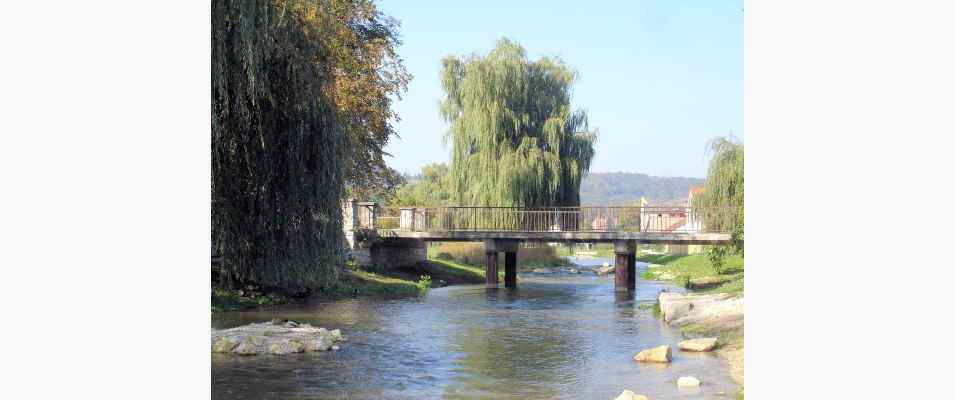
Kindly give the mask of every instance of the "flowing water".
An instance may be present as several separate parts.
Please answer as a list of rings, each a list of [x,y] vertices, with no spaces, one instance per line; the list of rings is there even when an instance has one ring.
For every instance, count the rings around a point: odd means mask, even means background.
[[[581,274],[519,274],[518,290],[487,290],[481,285],[454,286],[433,289],[421,297],[392,300],[357,299],[293,306],[275,310],[214,314],[213,330],[282,317],[332,329],[339,327],[347,338],[340,351],[246,357],[226,354],[212,354],[212,398],[217,399],[336,399],[357,398],[420,399],[437,398],[460,399],[540,399],[544,398],[613,399],[625,389],[657,399],[682,398],[733,398],[739,386],[730,379],[725,363],[710,353],[682,353],[674,345],[683,338],[678,329],[665,326],[649,309],[660,290],[681,291],[671,284],[638,280],[636,294],[614,294],[612,275],[600,277],[582,269]],[[635,363],[632,358],[639,350],[663,344],[673,345],[673,362],[668,365]],[[678,377],[692,375],[705,383],[698,389],[677,388]],[[574,259],[577,265],[598,265],[611,259]],[[647,266],[638,262],[639,271]]]

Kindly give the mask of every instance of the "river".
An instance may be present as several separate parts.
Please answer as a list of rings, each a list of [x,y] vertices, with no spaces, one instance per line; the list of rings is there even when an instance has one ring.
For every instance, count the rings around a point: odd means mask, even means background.
[[[469,399],[500,398],[525,399],[559,398],[576,399],[613,399],[625,389],[656,399],[687,398],[733,398],[739,387],[730,377],[726,365],[713,354],[680,352],[674,345],[683,338],[678,329],[666,326],[643,304],[652,305],[661,290],[682,291],[679,287],[660,282],[638,280],[635,295],[614,294],[612,276],[599,277],[585,270],[580,274],[519,274],[518,290],[486,290],[481,284],[435,288],[422,297],[389,300],[364,298],[288,306],[272,310],[213,314],[212,329],[220,329],[282,317],[332,329],[339,328],[348,339],[340,351],[247,357],[224,354],[212,354],[212,399],[337,399],[356,398],[421,399],[432,398]],[[667,365],[637,363],[631,359],[639,350],[663,344],[673,345],[673,362]],[[704,384],[698,389],[677,388],[677,378],[689,375],[699,378]],[[596,265],[613,260],[580,258],[572,260],[579,265]],[[638,263],[638,271],[647,267]]]

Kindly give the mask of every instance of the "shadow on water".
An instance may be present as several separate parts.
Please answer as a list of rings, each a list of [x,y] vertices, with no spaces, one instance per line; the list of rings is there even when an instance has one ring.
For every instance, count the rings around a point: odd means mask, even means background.
[[[674,349],[674,362],[669,365],[646,365],[631,361],[638,350],[663,344],[674,344],[683,338],[677,329],[666,326],[640,304],[652,304],[660,290],[681,290],[661,282],[639,281],[636,293],[618,293],[613,291],[613,278],[582,274],[522,274],[518,289],[487,290],[481,285],[455,286],[432,289],[424,297],[390,300],[356,299],[291,306],[275,310],[213,315],[213,328],[224,328],[281,316],[329,328],[341,328],[348,339],[341,351],[277,356],[245,357],[215,354],[212,359],[212,397],[217,399],[306,398],[340,399],[378,397],[402,399],[425,398],[613,398],[626,388],[656,399],[694,397],[713,398],[737,391],[722,362],[709,354],[684,354]],[[696,376],[705,383],[698,394],[677,390],[676,379],[686,375]]]

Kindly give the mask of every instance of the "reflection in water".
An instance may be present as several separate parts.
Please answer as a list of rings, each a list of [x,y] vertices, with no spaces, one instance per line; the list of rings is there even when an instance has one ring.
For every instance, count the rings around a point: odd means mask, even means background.
[[[672,286],[654,282],[638,281],[637,294],[614,293],[613,278],[585,274],[521,275],[518,289],[485,290],[483,285],[456,286],[434,289],[421,298],[390,300],[358,299],[284,307],[277,310],[213,315],[213,328],[223,328],[281,317],[342,330],[348,339],[339,352],[247,357],[213,354],[212,398],[258,399],[265,398],[448,398],[613,398],[626,388],[656,399],[695,397],[711,398],[734,393],[737,387],[730,379],[722,362],[710,354],[684,354],[675,349],[672,365],[637,364],[631,358],[641,349],[662,344],[674,344],[682,338],[678,330],[666,326],[639,304],[652,304],[660,290],[680,290]],[[705,384],[695,393],[676,388],[677,378],[687,375],[698,376]]]

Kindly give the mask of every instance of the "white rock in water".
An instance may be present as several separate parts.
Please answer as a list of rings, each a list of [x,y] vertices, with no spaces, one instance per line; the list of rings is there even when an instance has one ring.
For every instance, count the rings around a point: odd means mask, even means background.
[[[271,354],[281,355],[304,352],[319,351],[325,351],[331,348],[336,342],[344,340],[339,329],[329,331],[323,328],[315,328],[308,324],[289,324],[280,320],[278,324],[272,322],[256,323],[224,330],[213,331],[211,339],[212,351],[216,353],[227,353],[244,355]]]
[[[690,376],[680,377],[677,382],[678,387],[699,387],[701,383],[697,378]]]
[[[640,362],[648,362],[669,363],[672,359],[672,352],[670,346],[666,345],[662,345],[653,348],[640,351],[634,358],[635,361]]]
[[[336,351],[340,350],[340,346],[336,345],[332,345],[334,346],[331,346],[331,350]]]
[[[693,339],[682,341],[678,343],[678,347],[682,350],[689,351],[702,352],[706,352],[711,350],[715,348],[717,342],[717,338],[699,338],[697,339]]]
[[[611,265],[607,262],[603,262],[602,264],[603,268],[604,266],[605,268],[610,266]]]
[[[647,396],[642,395],[638,395],[633,392],[629,390],[624,390],[618,397],[613,400],[648,400]]]

